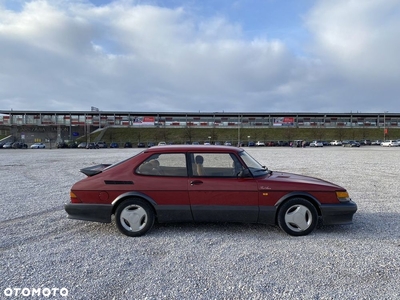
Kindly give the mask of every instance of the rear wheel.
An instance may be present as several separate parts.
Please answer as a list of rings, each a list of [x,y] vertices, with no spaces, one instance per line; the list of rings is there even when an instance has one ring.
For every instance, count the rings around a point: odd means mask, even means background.
[[[315,228],[317,224],[318,215],[316,209],[313,204],[306,200],[302,198],[295,198],[289,200],[282,205],[279,210],[278,215],[278,224],[281,229],[290,235],[295,236],[303,236],[307,235],[312,232]]]
[[[117,228],[124,234],[128,236],[135,237],[143,235],[152,228],[155,218],[154,212],[150,204],[143,200],[139,199],[132,198],[126,200],[119,204],[116,210],[115,217]]]

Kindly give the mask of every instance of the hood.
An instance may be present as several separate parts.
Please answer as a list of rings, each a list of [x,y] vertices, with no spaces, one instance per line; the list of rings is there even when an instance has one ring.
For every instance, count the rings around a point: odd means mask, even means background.
[[[330,189],[339,190],[344,190],[344,188],[338,185],[328,181],[313,177],[297,174],[284,172],[274,171],[270,175],[265,177],[260,181],[267,181],[269,182],[274,181],[277,185],[281,184],[290,186],[290,189],[294,187],[298,184],[301,189],[304,189],[306,184],[308,190],[313,185],[316,191],[320,189],[325,190],[332,190]]]

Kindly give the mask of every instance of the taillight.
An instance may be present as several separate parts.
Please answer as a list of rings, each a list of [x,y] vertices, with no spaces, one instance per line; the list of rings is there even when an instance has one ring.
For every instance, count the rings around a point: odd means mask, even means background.
[[[80,201],[78,197],[71,191],[70,192],[70,197],[71,203],[82,203],[82,201]]]

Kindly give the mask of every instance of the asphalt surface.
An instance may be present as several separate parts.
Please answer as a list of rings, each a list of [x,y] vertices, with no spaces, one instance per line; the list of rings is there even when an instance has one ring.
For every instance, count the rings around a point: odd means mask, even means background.
[[[63,204],[69,201],[69,190],[71,185],[85,176],[78,169],[96,164],[117,162],[136,153],[137,149],[102,149],[98,150],[54,149],[0,150],[1,205],[0,226],[0,299],[245,299],[400,299],[400,164],[400,148],[383,148],[378,146],[356,148],[330,147],[318,148],[249,148],[248,152],[271,170],[286,171],[319,177],[346,187],[359,209],[354,218],[354,224],[346,226],[322,226],[306,237],[291,237],[277,227],[252,224],[169,224],[157,225],[144,237],[130,238],[120,234],[114,223],[104,224],[67,219]]]

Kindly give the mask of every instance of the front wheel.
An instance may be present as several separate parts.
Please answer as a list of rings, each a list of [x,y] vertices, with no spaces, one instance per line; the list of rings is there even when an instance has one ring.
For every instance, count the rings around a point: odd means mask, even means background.
[[[278,224],[281,229],[290,235],[295,236],[303,236],[307,235],[313,231],[317,225],[318,215],[316,209],[313,204],[306,200],[301,198],[295,198],[289,200],[283,204],[279,209],[278,214]]]
[[[133,198],[126,200],[119,204],[116,210],[115,217],[117,228],[124,234],[128,236],[135,237],[141,236],[151,229],[154,223],[155,217],[154,212],[151,206],[145,201],[141,199],[136,199]]]

